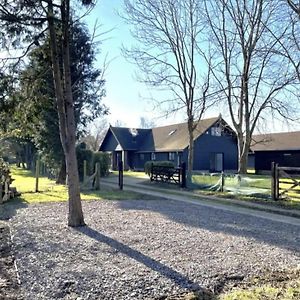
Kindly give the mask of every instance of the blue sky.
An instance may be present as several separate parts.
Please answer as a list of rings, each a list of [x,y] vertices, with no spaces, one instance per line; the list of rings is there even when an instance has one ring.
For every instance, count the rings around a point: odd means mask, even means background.
[[[117,13],[122,12],[123,4],[123,0],[98,0],[97,6],[94,9],[85,19],[89,26],[90,30],[92,30],[96,21],[102,25],[98,33],[111,31],[102,37],[104,40],[101,46],[101,53],[98,57],[98,64],[100,68],[107,54],[107,59],[110,63],[105,75],[107,96],[105,97],[104,102],[110,109],[110,114],[107,121],[114,126],[117,120],[122,122],[124,126],[131,127],[138,127],[140,123],[140,117],[145,117],[153,121],[158,125],[165,125],[184,121],[184,115],[182,112],[168,118],[162,117],[163,112],[153,109],[153,103],[144,99],[150,96],[149,88],[135,80],[135,71],[138,71],[137,67],[127,61],[121,54],[121,48],[123,44],[129,46],[135,43],[130,33],[128,26]],[[263,126],[265,130],[269,132],[291,130],[300,130],[299,122],[296,126],[287,127],[285,123],[269,120]],[[219,106],[206,113],[205,117],[218,116],[221,110],[224,118],[230,125],[230,117]],[[159,99],[159,93],[154,93],[155,96]]]
[[[118,120],[122,121],[127,127],[138,127],[140,122],[140,117],[145,117],[149,119],[153,119],[157,125],[162,125],[184,121],[182,114],[178,114],[167,119],[162,117],[162,112],[157,110],[153,111],[153,104],[144,98],[149,98],[150,93],[148,87],[138,82],[135,78],[136,66],[130,63],[122,56],[121,51],[122,44],[128,46],[134,43],[127,25],[117,13],[122,12],[123,0],[99,0],[96,7],[90,15],[85,18],[91,30],[93,29],[96,19],[101,26],[99,33],[113,30],[102,37],[104,40],[101,46],[101,53],[98,57],[98,63],[101,68],[106,55],[109,57],[107,59],[110,63],[105,75],[107,96],[105,98],[104,102],[110,109],[110,114],[107,118],[112,125]]]

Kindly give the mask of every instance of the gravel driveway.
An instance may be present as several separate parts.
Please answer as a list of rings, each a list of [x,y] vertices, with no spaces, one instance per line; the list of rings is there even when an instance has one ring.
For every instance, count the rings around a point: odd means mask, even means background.
[[[216,209],[166,200],[158,200],[134,201],[99,201],[83,202],[85,219],[88,226],[77,229],[67,228],[66,223],[66,203],[32,205],[16,210],[11,220],[13,239],[22,292],[25,299],[161,299],[166,295],[172,295],[205,287],[213,288],[219,285],[225,278],[235,280],[272,270],[300,266],[300,244],[299,227]]]

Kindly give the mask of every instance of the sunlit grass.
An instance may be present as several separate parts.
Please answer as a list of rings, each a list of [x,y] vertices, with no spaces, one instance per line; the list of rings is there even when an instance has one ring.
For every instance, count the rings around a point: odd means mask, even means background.
[[[246,288],[240,289],[242,288],[235,289],[229,292],[224,294],[219,297],[220,300],[261,300],[259,299],[268,300],[300,300],[300,279],[293,278],[289,279],[290,278],[282,279],[282,278],[278,281],[262,284],[256,283],[259,285]]]
[[[68,200],[68,193],[67,189],[65,185],[56,184],[54,180],[49,179],[45,177],[39,177],[39,183],[38,188],[39,192],[35,193],[35,188],[36,180],[33,173],[27,170],[22,169],[14,167],[11,170],[13,179],[15,179],[12,185],[17,188],[17,191],[21,193],[20,200],[29,203],[59,202]],[[81,192],[81,199],[84,200],[121,200],[144,199],[144,200],[151,199],[156,199],[158,198],[134,192],[128,191],[122,191],[116,188],[101,187],[100,191],[90,190],[85,190]]]
[[[136,178],[140,178],[149,179],[149,176],[142,171],[124,171],[123,174],[125,176]],[[118,171],[113,171],[112,174],[114,175],[118,175]]]

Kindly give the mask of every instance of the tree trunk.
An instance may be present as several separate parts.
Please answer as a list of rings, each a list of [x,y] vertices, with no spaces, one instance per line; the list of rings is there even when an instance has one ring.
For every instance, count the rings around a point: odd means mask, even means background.
[[[62,160],[60,167],[60,169],[57,180],[56,181],[57,184],[66,184],[66,164],[65,160],[66,159]]]
[[[188,162],[187,179],[187,183],[190,184],[192,183],[192,172],[193,168],[194,152],[194,134],[193,136],[194,128],[193,130],[194,122],[193,117],[190,117],[188,121],[188,127],[189,141],[188,158]]]
[[[238,173],[241,174],[247,174],[248,162],[248,151],[244,151],[240,156],[239,161],[239,169]]]
[[[54,22],[53,3],[49,0],[48,7],[48,22],[50,37],[50,44],[52,60],[54,81],[57,105],[59,120],[59,126],[60,136],[65,156],[68,181],[69,206],[68,225],[73,227],[85,225],[84,221],[81,203],[80,192],[80,187],[76,154],[75,145],[75,134],[74,107],[71,86],[71,78],[69,56],[69,0],[62,0],[61,7],[62,31],[63,38],[62,49],[63,53],[62,54],[63,68],[61,68],[60,62],[61,60],[58,51],[56,30]],[[63,73],[62,75],[61,69],[63,69]]]
[[[241,174],[247,174],[248,162],[248,154],[250,146],[250,144],[246,139],[246,142],[242,133],[238,134],[238,144],[239,158],[238,173]]]

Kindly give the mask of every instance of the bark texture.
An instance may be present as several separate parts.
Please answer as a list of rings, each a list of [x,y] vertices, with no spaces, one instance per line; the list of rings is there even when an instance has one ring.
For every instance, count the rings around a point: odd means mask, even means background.
[[[50,43],[52,58],[53,74],[59,120],[59,124],[60,136],[65,156],[66,164],[66,168],[68,179],[69,208],[68,219],[68,225],[73,227],[85,225],[82,209],[80,194],[80,187],[77,162],[75,146],[76,139],[75,136],[75,126],[74,107],[71,83],[69,48],[69,27],[70,5],[69,0],[61,0],[61,5],[62,45],[62,60],[59,56],[58,51],[58,38],[56,34],[56,29],[54,21],[53,4],[50,0],[48,6],[48,22],[50,37]],[[62,61],[62,67],[60,63]]]

